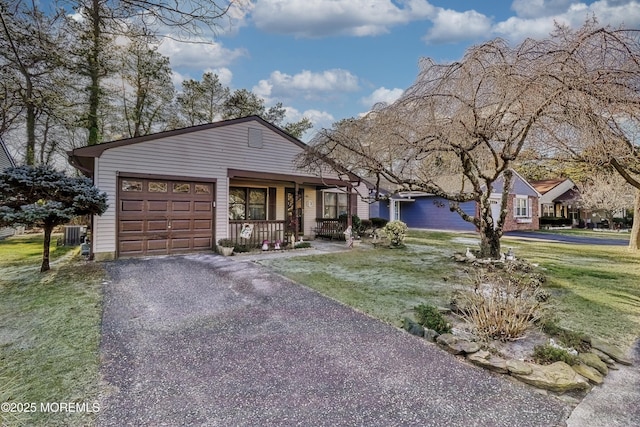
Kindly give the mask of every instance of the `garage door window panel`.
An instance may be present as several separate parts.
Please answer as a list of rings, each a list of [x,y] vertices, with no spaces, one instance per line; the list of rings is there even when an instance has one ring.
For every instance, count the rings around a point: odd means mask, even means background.
[[[206,184],[196,184],[195,187],[195,194],[211,194],[211,186]]]
[[[168,186],[167,182],[163,182],[151,181],[148,184],[148,191],[151,193],[167,193],[168,191]]]
[[[122,180],[121,186],[121,190],[125,192],[142,192],[143,188],[142,181],[134,180]]]
[[[173,193],[179,193],[186,194],[190,193],[191,189],[191,187],[189,183],[174,183],[173,186]]]

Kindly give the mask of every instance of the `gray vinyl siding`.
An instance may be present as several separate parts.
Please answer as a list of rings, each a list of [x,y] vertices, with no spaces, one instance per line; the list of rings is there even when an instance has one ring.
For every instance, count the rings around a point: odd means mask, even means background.
[[[117,174],[124,175],[130,173],[178,176],[193,180],[204,179],[216,179],[215,239],[226,238],[228,231],[228,187],[227,168],[261,172],[306,176],[309,175],[295,168],[294,159],[302,149],[289,140],[256,122],[243,122],[227,126],[191,132],[108,149],[96,160],[95,175],[95,184],[109,195],[109,207],[101,217],[96,217],[94,229],[95,253],[115,253],[117,235],[116,212],[116,190]],[[248,146],[249,128],[262,129],[263,143],[262,148],[252,148]],[[311,217],[305,211],[305,223],[311,224]],[[309,197],[314,196],[309,190]]]

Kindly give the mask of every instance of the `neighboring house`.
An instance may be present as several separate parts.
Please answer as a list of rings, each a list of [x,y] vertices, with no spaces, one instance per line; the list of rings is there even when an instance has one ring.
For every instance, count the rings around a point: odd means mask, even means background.
[[[0,171],[3,171],[7,168],[15,166],[15,163],[7,149],[3,141],[0,138]],[[16,229],[9,227],[0,228],[0,239],[12,236],[16,233]]]
[[[349,183],[329,174],[321,177],[297,168],[294,161],[307,145],[257,116],[251,116],[79,148],[68,153],[71,164],[93,179],[96,186],[109,195],[109,209],[101,216],[92,218],[92,250],[96,260],[128,256],[179,253],[213,249],[218,240],[228,238],[240,244],[260,244],[265,240],[272,242],[311,237],[327,221],[337,221],[340,214],[350,212],[364,219],[368,219],[368,205],[360,200],[352,189],[361,184],[357,177],[349,175]],[[241,234],[247,227],[252,233]]]
[[[558,219],[565,219],[568,225],[576,226],[581,218],[581,211],[579,208],[580,194],[578,189],[574,182],[570,179],[548,179],[550,180],[531,181],[531,185],[540,193],[539,206],[540,217],[542,222],[548,221],[552,222]]]
[[[388,211],[388,215],[383,217],[392,220],[400,220],[406,223],[410,228],[419,228],[462,231],[475,231],[476,227],[471,223],[466,221],[456,212],[450,211],[450,201],[428,193],[411,191],[413,192],[400,192],[393,196],[387,201],[382,201],[372,206],[371,217],[382,215]],[[531,230],[538,229],[538,199],[540,195],[527,181],[514,171],[514,180],[507,204],[508,211],[503,231],[524,230]],[[503,184],[501,179],[494,184],[494,191],[491,196],[493,217],[497,219],[499,212],[501,195]],[[459,191],[460,179],[443,177],[439,183],[442,188],[451,191]],[[472,216],[477,215],[477,207],[474,201],[460,203],[461,210]]]

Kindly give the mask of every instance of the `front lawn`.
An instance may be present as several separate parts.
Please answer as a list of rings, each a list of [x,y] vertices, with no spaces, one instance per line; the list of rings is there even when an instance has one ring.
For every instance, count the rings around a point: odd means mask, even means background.
[[[341,253],[261,261],[266,265],[298,282],[380,319],[399,326],[404,314],[418,304],[425,302],[433,305],[447,306],[456,287],[470,285],[472,273],[467,265],[454,262],[451,257],[455,251],[464,252],[466,248],[477,249],[477,236],[470,234],[420,232],[410,231],[406,249],[363,248]],[[548,278],[545,286],[552,294],[549,310],[554,316],[558,325],[612,341],[627,347],[639,336],[640,326],[640,256],[628,253],[625,247],[576,245],[512,239],[504,238],[503,249],[513,247],[517,256],[539,264]]]
[[[87,403],[92,410],[96,409],[98,386],[98,353],[101,306],[101,283],[105,274],[100,265],[86,262],[78,255],[78,248],[55,247],[55,241],[51,247],[52,270],[46,273],[39,273],[42,250],[42,236],[34,236],[10,238],[0,242],[0,364],[0,403],[5,404],[0,414],[0,425],[45,425],[84,426],[94,424],[95,414],[85,411],[71,413],[60,410],[60,403],[78,404]],[[11,411],[4,411],[6,403]]]

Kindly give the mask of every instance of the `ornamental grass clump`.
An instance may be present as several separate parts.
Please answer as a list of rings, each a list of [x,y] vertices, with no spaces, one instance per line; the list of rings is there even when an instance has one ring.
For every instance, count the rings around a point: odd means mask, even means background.
[[[382,230],[385,235],[389,239],[391,247],[404,247],[404,240],[406,236],[408,229],[407,225],[401,221],[395,220],[389,222],[384,226]]]
[[[460,315],[468,322],[472,324],[478,337],[487,340],[512,341],[524,336],[540,317],[543,302],[537,298],[539,285],[537,281],[529,280],[525,277],[507,273],[506,278],[503,272],[488,272],[481,270],[475,278],[475,290],[457,293],[455,304],[458,306]]]

